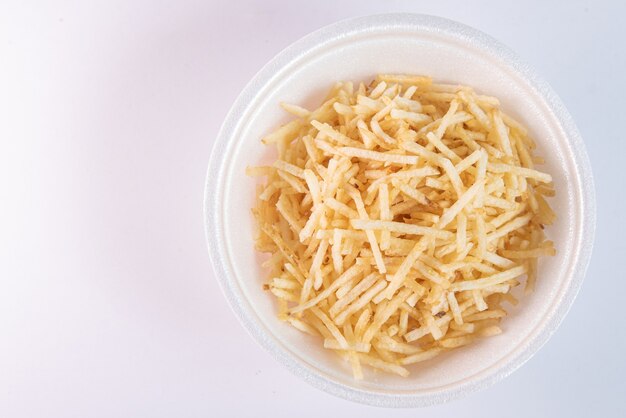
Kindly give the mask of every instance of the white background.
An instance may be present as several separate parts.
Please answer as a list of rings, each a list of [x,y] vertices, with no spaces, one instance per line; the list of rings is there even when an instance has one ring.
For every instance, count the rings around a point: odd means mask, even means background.
[[[117,1],[2,2],[0,6],[0,417],[97,417],[392,416],[483,417],[624,416],[626,412],[626,331],[624,314],[626,237],[626,49],[626,3],[585,1],[498,2],[402,1]],[[548,80],[569,108],[587,144],[596,180],[598,218],[595,250],[586,281],[568,317],[546,346],[520,370],[491,388],[446,405],[420,410],[386,410],[353,404],[314,389],[282,368],[247,335],[228,307],[213,276],[205,246],[202,215],[203,182],[210,149],[221,122],[237,94],[258,69],[282,48],[320,26],[351,16],[395,11],[411,11],[449,17],[483,30],[513,48]]]

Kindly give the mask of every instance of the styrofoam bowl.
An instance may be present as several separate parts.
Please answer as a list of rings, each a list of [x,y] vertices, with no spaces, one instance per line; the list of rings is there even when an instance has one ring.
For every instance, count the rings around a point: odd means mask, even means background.
[[[282,364],[313,385],[340,397],[372,405],[401,407],[422,406],[446,401],[490,385],[508,375],[530,358],[551,336],[569,309],[582,282],[591,253],[595,222],[595,207],[592,174],[583,142],[568,112],[549,86],[541,80],[507,48],[492,38],[476,30],[450,20],[424,15],[390,14],[358,18],[333,24],[313,33],[294,43],[269,62],[248,84],[233,105],[216,140],[209,164],[205,195],[205,221],[209,251],[216,275],[231,306],[250,334]],[[366,81],[379,73],[402,73],[430,75],[439,81],[466,84],[480,92],[498,97],[504,110],[525,124],[538,144],[538,154],[545,157],[547,164],[541,168],[553,175],[557,194],[550,203],[558,215],[557,223],[547,229],[547,236],[557,244],[558,256],[540,260],[536,291],[522,301],[502,322],[503,333],[410,368],[411,376],[404,378],[369,371],[363,381],[355,381],[348,365],[322,347],[321,341],[305,335],[277,319],[274,299],[260,288],[268,273],[260,267],[260,257],[253,248],[253,221],[250,211],[254,204],[256,181],[245,175],[245,166],[266,163],[271,155],[259,139],[289,119],[278,105],[282,101],[313,107],[319,104],[335,80]]]

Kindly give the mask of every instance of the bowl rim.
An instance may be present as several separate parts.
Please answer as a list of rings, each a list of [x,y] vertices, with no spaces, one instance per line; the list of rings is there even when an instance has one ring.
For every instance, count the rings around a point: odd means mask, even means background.
[[[238,96],[227,115],[214,143],[209,161],[204,191],[204,212],[205,236],[214,273],[231,308],[250,335],[277,360],[295,374],[316,387],[336,396],[356,402],[383,407],[421,407],[445,402],[490,386],[510,374],[526,362],[548,341],[570,309],[584,279],[591,256],[595,232],[596,213],[594,184],[591,167],[584,143],[570,114],[552,88],[510,49],[495,39],[476,29],[452,20],[430,15],[403,13],[390,13],[353,18],[336,22],[310,33],[287,47],[274,57],[255,75]],[[522,344],[486,369],[457,384],[452,384],[442,390],[414,392],[373,391],[346,385],[332,380],[304,365],[301,359],[281,345],[273,335],[264,327],[245,303],[246,299],[227,265],[225,244],[213,238],[223,233],[223,224],[218,216],[220,203],[217,192],[224,177],[224,152],[243,119],[238,116],[246,113],[251,99],[275,80],[291,64],[326,45],[361,34],[381,32],[398,29],[440,34],[471,44],[483,52],[497,57],[516,72],[543,99],[552,111],[571,146],[574,163],[577,167],[578,187],[581,198],[581,228],[578,232],[579,243],[586,242],[574,248],[573,274],[557,307],[551,311],[530,334],[530,341]]]

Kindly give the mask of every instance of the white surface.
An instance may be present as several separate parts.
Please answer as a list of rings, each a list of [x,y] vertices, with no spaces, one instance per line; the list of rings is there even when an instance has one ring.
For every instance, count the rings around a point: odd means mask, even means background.
[[[208,243],[215,270],[236,313],[257,341],[287,367],[312,384],[338,396],[376,406],[421,406],[444,402],[488,386],[508,375],[534,354],[555,330],[580,287],[589,259],[595,221],[595,204],[589,164],[578,132],[571,124],[570,117],[548,87],[533,84],[533,74],[504,48],[476,30],[447,20],[424,15],[387,14],[347,20],[328,26],[293,44],[264,67],[245,88],[232,107],[216,140],[209,165],[205,205]],[[439,81],[471,85],[479,92],[501,98],[502,107],[527,126],[532,137],[537,139],[538,154],[546,156],[545,170],[553,175],[557,196],[550,201],[560,220],[545,231],[558,247],[557,256],[540,261],[536,292],[510,312],[503,324],[504,334],[410,367],[411,374],[408,378],[366,371],[363,381],[355,381],[349,365],[323,348],[320,340],[308,337],[276,318],[277,308],[274,300],[260,289],[269,272],[261,266],[261,258],[254,248],[255,229],[250,211],[258,182],[244,174],[246,167],[271,163],[275,157],[273,150],[261,144],[260,137],[276,129],[277,123],[289,119],[277,103],[290,102],[312,108],[320,104],[334,80],[368,81],[375,73],[412,73],[437,75]]]
[[[479,2],[431,2],[417,6],[407,2],[294,2],[126,2],[104,1],[88,5],[3,3],[0,7],[0,274],[0,417],[158,417],[243,416],[262,413],[274,416],[322,416],[342,412],[367,416],[501,416],[505,410],[520,416],[624,416],[623,395],[626,391],[626,334],[621,296],[626,289],[623,265],[626,247],[620,236],[626,234],[626,183],[623,168],[626,149],[621,123],[626,94],[623,14],[626,8],[622,2],[513,3]],[[213,279],[204,243],[201,212],[203,182],[211,143],[230,104],[250,77],[279,50],[306,33],[340,18],[387,11],[410,11],[441,15],[481,29],[513,48],[553,86],[574,117],[586,143],[594,169],[598,208],[597,239],[589,273],[575,304],[557,333],[531,361],[498,385],[455,402],[425,410],[385,410],[353,404],[318,391],[283,369],[255,344],[235,319]]]

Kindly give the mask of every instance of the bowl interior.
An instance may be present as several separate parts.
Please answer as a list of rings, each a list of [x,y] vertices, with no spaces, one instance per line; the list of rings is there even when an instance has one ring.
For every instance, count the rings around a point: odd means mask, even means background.
[[[545,99],[524,76],[499,55],[464,36],[444,31],[405,26],[371,28],[327,38],[303,53],[295,54],[288,62],[263,71],[272,73],[271,77],[254,87],[254,93],[243,99],[249,100],[242,115],[231,115],[236,121],[222,155],[222,171],[212,187],[220,203],[215,218],[220,227],[219,234],[208,240],[219,240],[224,262],[228,267],[228,284],[238,296],[237,302],[249,322],[260,328],[255,335],[267,341],[260,341],[280,351],[279,356],[295,359],[311,375],[320,375],[331,382],[366,393],[424,395],[444,391],[498,373],[540,333],[545,331],[546,319],[553,314],[569,286],[580,241],[576,231],[581,221],[582,198],[574,155],[564,129]],[[265,163],[273,156],[260,142],[260,138],[291,118],[279,108],[279,102],[284,101],[312,108],[317,107],[335,80],[368,81],[378,73],[401,73],[430,75],[439,81],[471,85],[479,92],[498,97],[504,110],[525,124],[538,144],[538,154],[547,159],[542,169],[553,174],[557,195],[549,201],[558,216],[557,223],[547,229],[548,238],[555,242],[558,252],[556,257],[541,259],[535,294],[522,298],[517,308],[509,307],[509,316],[502,321],[503,334],[454,351],[428,362],[410,367],[411,376],[404,378],[368,371],[363,381],[353,381],[349,365],[322,348],[321,341],[305,335],[276,319],[276,307],[271,296],[260,288],[268,273],[259,265],[262,259],[253,248],[254,227],[250,209],[254,204],[256,181],[245,176],[245,166]]]

